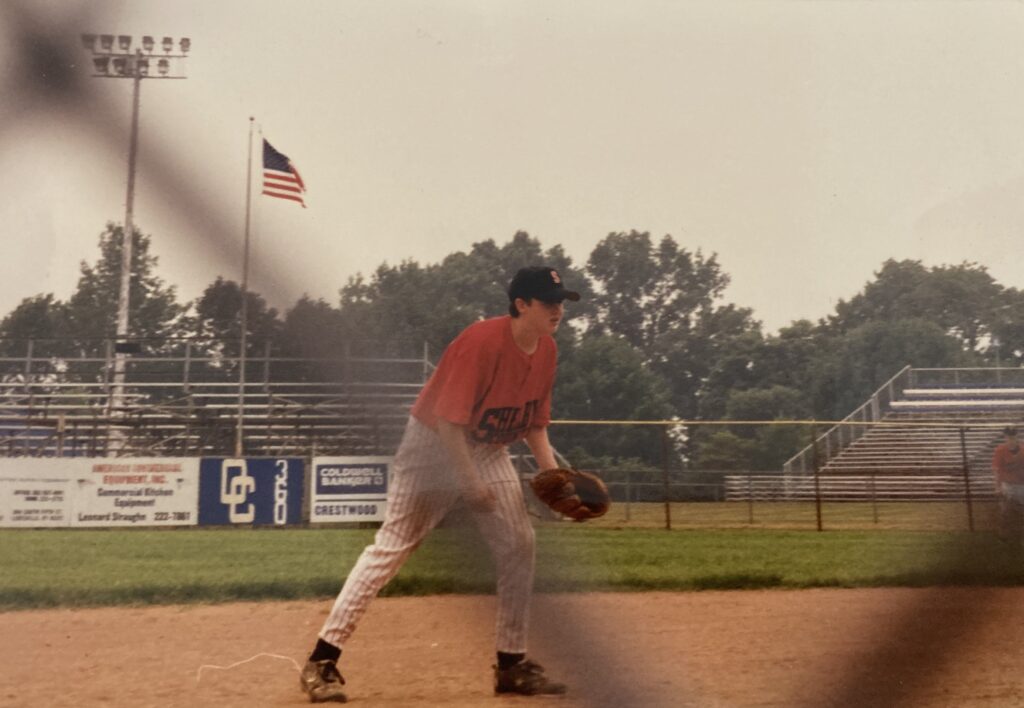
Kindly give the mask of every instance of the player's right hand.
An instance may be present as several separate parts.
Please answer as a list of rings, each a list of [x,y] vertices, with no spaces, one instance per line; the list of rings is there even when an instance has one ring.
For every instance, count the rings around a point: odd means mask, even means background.
[[[462,495],[470,509],[475,512],[482,513],[486,513],[493,512],[496,508],[496,496],[493,490],[487,485],[481,482],[477,482],[463,488]]]

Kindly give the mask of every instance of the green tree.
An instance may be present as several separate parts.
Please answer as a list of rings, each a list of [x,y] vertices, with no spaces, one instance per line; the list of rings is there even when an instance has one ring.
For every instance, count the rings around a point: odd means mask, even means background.
[[[65,306],[51,294],[40,294],[22,300],[0,323],[0,351],[4,357],[18,357],[28,354],[28,341],[32,340],[32,356],[37,357],[59,356],[66,353],[66,347],[61,337],[65,336],[66,318]]]
[[[748,469],[757,470],[779,470],[784,462],[801,449],[806,443],[801,426],[783,423],[789,420],[807,419],[810,413],[807,398],[803,391],[788,386],[774,385],[767,387],[735,391],[730,393],[726,414],[728,419],[774,421],[778,423],[755,426],[738,426],[734,428],[740,436],[754,441],[755,445],[749,450]]]
[[[1024,366],[1024,291],[1013,288],[1008,288],[1001,294],[999,303],[995,309],[991,331],[991,337],[986,352],[988,362],[993,365],[1016,367]]]
[[[239,283],[218,277],[193,304],[194,313],[189,319],[189,329],[200,342],[200,346],[215,357],[223,357],[218,366],[222,371],[233,372],[237,370],[237,358],[240,350],[242,293]],[[246,294],[247,303],[246,324],[246,356],[252,358],[263,357],[268,344],[272,346],[279,339],[281,324],[276,309],[269,307],[264,298],[257,293],[248,290]]]
[[[322,299],[314,300],[304,295],[285,315],[280,332],[277,353],[281,357],[314,360],[302,362],[290,362],[280,365],[274,372],[275,376],[286,380],[305,381],[336,381],[345,378],[344,362],[347,349],[347,334],[343,328],[341,312]]]
[[[645,363],[667,383],[674,412],[685,418],[697,418],[705,383],[719,359],[734,350],[737,339],[759,335],[760,325],[753,318],[750,310],[721,302],[728,279],[714,256],[706,257],[699,251],[693,253],[681,247],[668,234],[655,246],[649,233],[611,233],[595,247],[587,263],[587,271],[594,280],[596,313],[592,324],[595,330],[624,338],[642,353]]]
[[[590,420],[659,420],[669,418],[672,412],[664,381],[644,364],[641,354],[625,340],[614,336],[592,334],[585,336],[573,352],[561,358],[554,394],[554,416],[563,419]],[[642,460],[650,464],[659,464],[662,454],[659,429],[625,425],[608,426],[554,426],[551,438],[560,449],[571,450],[571,457],[576,464],[588,465],[588,460],[601,457],[615,461],[630,459]]]
[[[796,419],[804,416],[808,413],[805,395],[795,388],[779,385],[774,385],[769,387],[732,391],[728,400],[726,414],[727,418],[735,420],[763,420]]]
[[[37,375],[60,366],[59,359],[69,351],[68,343],[63,339],[65,326],[65,307],[50,294],[41,294],[25,299],[0,322],[0,356],[14,358],[31,356],[32,361],[31,372]],[[0,376],[5,381],[20,381],[25,379],[26,367],[23,361],[18,360],[3,363],[0,367]]]
[[[751,374],[760,386],[779,385],[797,389],[804,389],[808,368],[820,355],[830,338],[829,334],[822,326],[814,324],[807,320],[793,321],[789,326],[780,329],[777,335],[765,337],[754,355],[750,368]]]
[[[984,266],[967,262],[956,265],[945,265],[928,269],[919,261],[903,261],[887,260],[863,290],[848,302],[840,301],[833,316],[829,318],[830,326],[842,334],[869,322],[914,319],[928,320],[959,340],[966,351],[978,351],[991,334],[1001,304],[1005,297],[1004,289],[991,277]]]
[[[509,307],[505,288],[516,270],[526,265],[547,264],[560,270],[570,286],[588,293],[588,285],[584,276],[573,268],[571,261],[558,246],[544,251],[539,241],[520,231],[507,243],[500,246],[492,240],[475,243],[469,251],[450,254],[441,263],[423,265],[409,259],[395,266],[382,263],[368,280],[360,275],[352,277],[340,293],[341,327],[354,338],[382,341],[394,340],[396,333],[402,333],[402,338],[419,343],[425,342],[436,357],[460,331],[477,319],[504,314]],[[558,340],[561,347],[571,346],[573,323],[586,311],[572,303],[566,309],[565,327]]]
[[[352,344],[362,341],[387,342],[395,339],[396,335],[414,342],[427,342],[431,351],[439,353],[442,347],[463,328],[478,317],[475,308],[461,299],[455,289],[447,286],[441,266],[435,264],[423,266],[409,259],[394,267],[382,263],[368,281],[359,276],[351,279],[341,292],[340,308],[343,328],[352,334]],[[466,298],[479,298],[476,292],[466,292]]]
[[[95,264],[81,263],[79,281],[64,310],[65,336],[75,341],[80,352],[92,356],[102,356],[105,352],[105,338],[115,337],[120,286],[123,227],[109,222],[99,239],[100,256]],[[158,258],[150,253],[151,238],[136,229],[133,234],[132,264],[129,291],[129,332],[132,338],[154,339],[154,346],[163,347],[167,339],[181,333],[181,319],[185,309],[177,303],[175,287],[166,285],[155,273]]]
[[[804,444],[800,426],[783,424],[783,421],[809,418],[809,408],[806,393],[796,388],[780,385],[732,390],[728,393],[725,418],[742,421],[777,421],[781,424],[739,425],[720,428],[695,427],[692,447],[696,450],[694,466],[705,469],[778,470],[786,460],[802,448]]]
[[[814,410],[820,418],[842,418],[864,402],[881,385],[908,364],[917,367],[950,367],[963,365],[967,356],[958,338],[948,333],[939,325],[929,320],[917,319],[904,319],[891,321],[870,321],[853,329],[844,336],[833,340],[828,348],[823,350],[808,374]]]
[[[699,446],[699,454],[695,466],[702,470],[752,470],[752,462],[757,452],[757,441],[743,438],[730,430],[724,429],[710,430]]]
[[[700,320],[728,284],[728,277],[720,270],[714,255],[706,259],[699,250],[695,254],[679,247],[670,236],[666,236],[655,246],[649,234],[633,231],[629,233],[611,233],[594,248],[587,263],[587,272],[593,279],[597,288],[594,298],[598,311],[597,324],[610,333],[623,337],[651,358],[657,354],[662,336],[678,330],[696,330]]]
[[[767,471],[781,471],[784,463],[810,443],[811,433],[808,427],[804,425],[788,424],[762,426],[757,432],[755,451],[751,458],[751,469]]]

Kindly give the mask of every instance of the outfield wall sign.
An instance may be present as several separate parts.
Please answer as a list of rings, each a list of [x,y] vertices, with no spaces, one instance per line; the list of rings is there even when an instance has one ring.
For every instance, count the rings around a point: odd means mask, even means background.
[[[312,491],[310,506],[310,521],[315,523],[336,522],[383,521],[386,509],[386,499],[393,456],[349,456],[345,457],[313,457]]]
[[[25,458],[0,459],[0,527],[67,527],[72,517],[72,493],[75,488],[73,472],[65,466],[54,465],[54,460]]]
[[[300,523],[304,480],[304,461],[300,458],[203,458],[200,463],[199,476],[199,523],[203,525],[232,524],[282,525]]]
[[[198,460],[194,458],[71,458],[0,458],[0,527],[90,527],[175,526],[197,524]]]
[[[198,459],[192,458],[108,458],[101,460],[87,460],[88,474],[78,476],[73,505],[75,513],[71,523],[75,526],[165,526],[196,525]]]

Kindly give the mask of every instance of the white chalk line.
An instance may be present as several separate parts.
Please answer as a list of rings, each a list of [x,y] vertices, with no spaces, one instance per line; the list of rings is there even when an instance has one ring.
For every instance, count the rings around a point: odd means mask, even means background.
[[[291,662],[297,672],[301,673],[301,668],[297,662],[291,657],[268,653],[260,653],[247,659],[237,662],[227,666],[211,665],[203,665],[199,667],[196,673],[196,680],[197,684],[200,682],[202,673],[204,669],[219,670],[229,670],[255,660],[262,657],[266,657],[283,660]]]

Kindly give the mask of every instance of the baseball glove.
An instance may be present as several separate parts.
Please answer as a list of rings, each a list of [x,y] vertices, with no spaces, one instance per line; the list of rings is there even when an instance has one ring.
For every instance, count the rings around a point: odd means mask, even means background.
[[[530,480],[531,487],[538,498],[551,509],[576,521],[582,521],[602,516],[608,511],[611,501],[607,487],[602,480],[592,473],[570,469],[554,468],[541,471]]]

